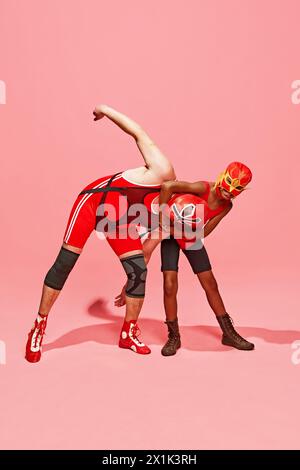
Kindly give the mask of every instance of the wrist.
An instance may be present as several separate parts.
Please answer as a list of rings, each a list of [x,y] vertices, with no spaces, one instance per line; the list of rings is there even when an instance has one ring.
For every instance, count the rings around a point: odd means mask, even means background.
[[[100,107],[102,113],[106,115],[109,111],[109,107],[107,105],[103,104],[101,104]]]
[[[108,111],[109,111],[109,107],[107,105],[103,104],[100,104],[96,106],[96,111],[100,112],[105,115],[107,115]]]

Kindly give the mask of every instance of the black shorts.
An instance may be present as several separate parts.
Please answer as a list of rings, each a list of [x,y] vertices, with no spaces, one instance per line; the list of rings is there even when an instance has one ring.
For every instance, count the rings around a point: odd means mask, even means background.
[[[167,239],[166,239],[161,242],[161,271],[178,271],[178,262],[179,260],[180,248],[176,240],[172,237]],[[194,273],[196,274],[202,272],[211,270],[211,266],[208,255],[205,248],[203,244],[201,244],[201,248],[194,250],[182,250],[189,262]]]

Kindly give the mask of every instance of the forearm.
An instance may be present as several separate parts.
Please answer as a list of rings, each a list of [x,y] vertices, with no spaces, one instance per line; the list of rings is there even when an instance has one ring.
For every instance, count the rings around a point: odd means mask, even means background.
[[[209,220],[206,224],[204,228],[204,237],[207,237],[217,226],[220,222],[230,211],[232,207],[232,202],[225,210],[218,215]]]
[[[96,108],[99,110],[108,118],[121,128],[122,130],[130,135],[136,139],[144,132],[140,125],[124,114],[106,105],[101,105]]]
[[[173,192],[170,185],[164,183],[161,188],[159,199],[159,224],[162,229],[163,227],[165,222],[164,217],[165,205],[167,204],[171,197]]]
[[[214,226],[207,224],[204,228],[204,238],[205,238],[214,230],[216,226]]]
[[[160,205],[167,204],[171,197],[173,193],[172,185],[170,184],[164,183],[161,187],[159,198],[159,203]]]
[[[229,212],[230,208],[228,208],[220,214],[209,220],[206,224],[204,228],[204,237],[206,237],[210,234],[211,234],[214,229],[215,231],[215,229],[226,214]]]
[[[205,192],[206,188],[205,184],[200,181],[193,183],[181,181],[167,181],[162,184],[160,195],[160,204],[164,204],[168,202],[171,197],[173,193],[190,193],[195,194],[199,196]]]

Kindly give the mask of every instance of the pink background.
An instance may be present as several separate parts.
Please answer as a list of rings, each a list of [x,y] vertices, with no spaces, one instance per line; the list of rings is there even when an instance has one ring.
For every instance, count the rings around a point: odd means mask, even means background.
[[[0,105],[1,197],[1,312],[0,339],[6,343],[7,363],[1,366],[0,447],[12,449],[109,449],[168,449],[299,448],[299,367],[291,362],[292,343],[300,338],[299,301],[299,237],[298,202],[300,141],[299,136],[300,106],[292,103],[292,82],[300,78],[299,43],[300,3],[296,0],[191,0],[185,1],[103,0],[0,0],[1,79],[7,84],[7,104]],[[133,141],[110,122],[92,122],[92,107],[102,102],[112,105],[138,121],[172,160],[179,179],[214,179],[229,161],[240,160],[250,166],[254,175],[250,190],[237,199],[233,211],[206,243],[224,300],[240,332],[256,343],[256,350],[250,354],[221,346],[219,328],[183,256],[181,264],[179,301],[183,346],[175,358],[163,358],[159,353],[166,336],[163,311],[159,252],[151,261],[147,296],[140,323],[145,341],[152,347],[152,354],[145,358],[116,348],[123,311],[113,308],[113,299],[125,279],[117,259],[105,243],[92,236],[50,318],[42,362],[32,366],[23,359],[26,336],[37,310],[42,280],[57,254],[71,205],[79,190],[90,181],[115,171],[140,165],[141,159]]]

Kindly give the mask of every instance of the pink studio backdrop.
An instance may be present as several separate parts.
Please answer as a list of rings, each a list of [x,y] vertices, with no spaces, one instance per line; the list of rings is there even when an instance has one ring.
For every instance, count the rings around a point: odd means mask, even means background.
[[[0,79],[6,83],[6,104],[0,104],[1,197],[1,310],[0,339],[6,344],[6,364],[0,364],[1,397],[0,408],[0,448],[136,449],[141,448],[298,448],[300,365],[292,363],[292,343],[300,338],[298,282],[299,238],[298,198],[300,141],[299,137],[300,105],[292,104],[292,82],[300,78],[299,45],[300,3],[296,0],[218,0],[161,1],[43,0],[0,0]],[[145,340],[153,348],[150,357],[139,357],[116,347],[123,312],[113,308],[113,299],[125,279],[121,267],[106,243],[92,236],[50,318],[42,363],[31,365],[24,361],[24,343],[38,306],[42,279],[57,254],[73,200],[83,186],[98,177],[141,164],[141,158],[134,142],[109,121],[92,121],[92,108],[103,101],[139,121],[173,162],[179,179],[214,179],[230,161],[240,160],[250,166],[254,176],[251,189],[236,200],[233,211],[206,243],[226,305],[241,332],[256,343],[256,351],[247,354],[221,346],[216,322],[184,258],[181,263],[179,300],[183,347],[175,357],[166,359],[159,354],[165,337],[159,252],[151,261],[147,297],[140,322]]]

